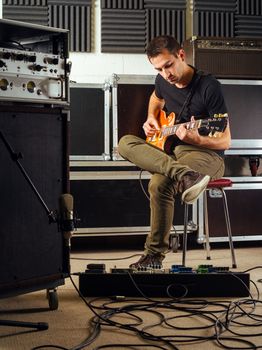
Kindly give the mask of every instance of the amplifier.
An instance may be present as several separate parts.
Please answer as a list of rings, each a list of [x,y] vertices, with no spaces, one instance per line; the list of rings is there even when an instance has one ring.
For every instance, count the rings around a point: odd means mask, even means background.
[[[53,103],[60,103],[67,102],[66,87],[65,85],[67,76],[65,64],[65,60],[58,55],[30,51],[18,50],[0,47],[0,100],[21,101]]]
[[[251,79],[262,79],[262,38],[252,39],[254,38],[214,38],[210,37],[206,38],[202,37],[193,37],[183,42],[183,47],[186,53],[187,62],[199,69],[209,72],[218,78],[228,78]]]
[[[30,103],[69,106],[69,76],[71,65],[67,60],[68,56],[68,38],[69,34],[68,30],[53,28],[11,20],[0,19],[0,31],[1,35],[0,46],[0,103],[5,102],[23,102]]]

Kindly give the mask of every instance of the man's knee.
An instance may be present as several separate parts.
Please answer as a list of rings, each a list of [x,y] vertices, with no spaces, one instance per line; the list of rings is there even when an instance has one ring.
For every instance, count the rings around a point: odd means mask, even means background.
[[[132,135],[126,135],[122,137],[121,137],[119,141],[118,146],[120,148],[124,147],[129,144],[130,140],[131,142]]]
[[[118,146],[118,150],[121,156],[122,155],[124,157],[126,156],[128,151],[130,148],[131,147],[140,140],[137,136],[131,135],[124,135],[119,141]]]
[[[119,141],[118,146],[118,152],[124,157],[126,153],[126,151],[129,146],[128,147],[129,141],[129,136],[131,135],[127,135],[123,136]]]

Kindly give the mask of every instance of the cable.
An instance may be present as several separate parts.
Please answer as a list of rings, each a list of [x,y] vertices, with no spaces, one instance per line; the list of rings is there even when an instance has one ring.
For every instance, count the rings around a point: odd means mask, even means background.
[[[135,333],[135,334],[140,336],[141,338],[153,341],[161,342],[161,341],[167,344],[170,348],[174,350],[179,350],[175,346],[168,341],[159,336],[154,335],[140,330],[128,324],[124,324],[119,322],[113,321],[110,319],[115,313],[115,312],[119,313],[121,309],[113,310],[108,310],[104,313],[102,314],[98,314],[94,309],[91,304],[86,301],[81,293],[75,284],[71,276],[69,276],[72,283],[81,298],[84,302],[95,315],[97,317],[97,321],[100,322],[101,320],[104,321],[104,325],[110,326],[114,326],[118,328],[127,330]],[[81,348],[79,348],[75,348],[71,350],[77,350]],[[122,308],[120,312],[124,312]]]
[[[80,350],[89,347],[99,337],[104,329],[110,327],[110,330],[121,329],[143,340],[143,344],[136,344],[132,341],[128,344],[102,344],[93,348],[95,350],[115,348],[130,349],[145,349],[150,347],[155,349],[174,350],[178,349],[176,344],[199,344],[205,342],[214,343],[224,349],[236,350],[241,349],[261,349],[262,345],[254,344],[262,338],[258,327],[262,327],[262,315],[255,311],[257,306],[261,306],[262,301],[254,298],[249,291],[249,298],[237,300],[227,300],[219,301],[215,300],[172,298],[157,300],[147,297],[136,283],[133,275],[129,273],[129,277],[143,298],[131,298],[112,296],[104,298],[98,297],[88,301],[84,298],[70,275],[71,281],[78,294],[94,315],[90,321],[91,329],[87,338],[75,347],[68,349],[54,345],[48,347],[70,350]],[[248,332],[255,325],[257,332]],[[170,333],[165,335],[165,330],[175,330]],[[188,326],[190,320],[195,322]],[[251,336],[256,340],[250,340]],[[202,329],[203,334],[199,333]],[[145,315],[147,320],[145,324]]]
[[[115,261],[126,260],[134,257],[141,256],[141,254],[134,254],[126,257],[120,258],[105,258],[107,259],[102,258],[98,259],[99,258],[91,258],[75,257],[71,257],[71,259],[75,260],[79,260],[96,261]]]
[[[13,49],[28,51],[28,49],[19,42],[14,40],[8,40],[4,41],[0,41],[1,48],[2,47]]]
[[[262,265],[257,265],[259,266],[256,266],[252,268],[246,269],[248,270],[240,271],[240,273],[245,273],[258,269],[262,269]]]
[[[128,348],[141,348],[142,350],[146,347],[153,347],[157,349],[160,349],[165,350],[167,349],[157,345],[141,344],[142,345],[136,344],[108,344],[106,345],[102,345],[95,348],[94,350],[98,350],[107,348],[111,348],[114,349],[119,347],[119,348],[123,349],[123,347]]]
[[[70,349],[61,346],[55,345],[40,345],[42,346],[37,346],[31,349],[31,350],[46,349],[50,348],[57,349],[68,350]]]
[[[139,180],[140,186],[144,194],[148,200],[149,202],[150,200],[150,198],[143,185],[142,180],[142,174],[144,170],[142,169],[140,169],[139,176]]]

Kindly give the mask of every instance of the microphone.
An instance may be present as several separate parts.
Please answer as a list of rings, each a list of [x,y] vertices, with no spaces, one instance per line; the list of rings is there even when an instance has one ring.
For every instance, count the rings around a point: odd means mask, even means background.
[[[63,233],[64,239],[67,240],[68,246],[70,246],[70,239],[72,236],[75,229],[75,224],[73,208],[73,196],[70,194],[66,193],[61,195],[59,200],[60,208],[60,226],[61,230]]]

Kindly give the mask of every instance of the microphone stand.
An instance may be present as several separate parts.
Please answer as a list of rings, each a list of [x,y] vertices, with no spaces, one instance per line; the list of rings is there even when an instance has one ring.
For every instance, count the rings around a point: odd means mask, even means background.
[[[57,223],[58,221],[57,215],[52,211],[49,209],[42,197],[31,180],[29,176],[24,168],[21,163],[19,159],[22,159],[23,157],[21,153],[15,153],[1,130],[0,133],[0,137],[7,149],[9,153],[11,158],[17,165],[26,180],[42,205],[47,214],[49,219],[49,223]],[[42,322],[33,323],[29,322],[18,321],[4,320],[0,320],[0,326],[12,326],[19,327],[34,328],[38,330],[44,330],[48,329],[48,323]]]
[[[57,218],[54,212],[49,210],[45,202],[38,191],[24,168],[18,159],[22,159],[23,157],[21,153],[15,153],[1,130],[0,132],[0,138],[1,138],[9,153],[11,158],[17,165],[26,180],[29,184],[31,188],[36,195],[42,205],[48,216],[50,224],[51,223],[55,223],[57,222]]]

